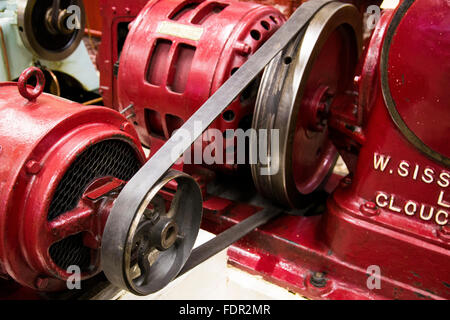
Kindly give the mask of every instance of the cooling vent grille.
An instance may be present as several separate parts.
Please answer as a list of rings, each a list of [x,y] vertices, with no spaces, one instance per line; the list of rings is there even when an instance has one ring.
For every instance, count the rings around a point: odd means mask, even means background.
[[[75,208],[80,200],[86,187],[96,179],[107,176],[112,176],[122,180],[128,181],[139,169],[141,165],[134,149],[126,142],[119,140],[106,140],[89,147],[82,153],[77,158],[63,177],[56,190],[50,205],[47,217],[49,221]],[[80,267],[83,272],[88,271],[91,260],[91,250],[83,245],[82,234],[76,234],[54,244],[50,248],[49,253],[54,262],[61,268],[65,270],[72,265],[76,265]]]

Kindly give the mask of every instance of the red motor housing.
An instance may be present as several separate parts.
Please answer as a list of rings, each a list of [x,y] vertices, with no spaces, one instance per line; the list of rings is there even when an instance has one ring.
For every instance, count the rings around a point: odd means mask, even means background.
[[[271,7],[228,0],[219,2],[209,1],[177,0],[173,1],[150,1],[133,23],[123,49],[120,61],[118,84],[119,109],[135,126],[143,144],[152,148],[152,153],[179,128],[248,58],[254,52],[284,23],[285,18],[279,11]],[[220,129],[223,133],[228,129],[249,128],[259,83],[255,81],[236,99],[210,127]],[[235,150],[224,150],[226,154]]]
[[[138,170],[145,159],[135,129],[118,112],[102,107],[84,106],[53,96],[41,93],[44,81],[42,71],[30,67],[21,77],[19,83],[0,83],[0,183],[2,192],[0,196],[0,276],[13,279],[22,285],[39,290],[52,291],[63,289],[66,285],[65,280],[72,274],[66,270],[71,265],[79,266],[83,280],[100,272],[99,251],[104,224],[115,197],[114,192]],[[25,82],[35,74],[39,80],[37,86],[32,92]]]

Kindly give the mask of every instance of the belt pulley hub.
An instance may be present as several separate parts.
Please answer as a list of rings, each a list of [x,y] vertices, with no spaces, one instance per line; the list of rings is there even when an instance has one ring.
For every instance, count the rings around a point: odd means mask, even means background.
[[[79,0],[20,0],[18,6],[18,27],[21,38],[27,48],[35,55],[40,58],[45,60],[56,61],[64,59],[71,55],[78,47],[84,35],[85,23],[85,14],[83,1]]]
[[[126,223],[128,212],[121,216],[115,217],[107,222],[107,227],[102,240],[102,260],[104,272],[110,281],[117,286],[138,295],[146,295],[157,291],[161,289],[177,276],[188,258],[195,242],[200,226],[202,211],[202,197],[200,188],[193,178],[183,173],[172,170],[164,175],[158,183],[149,190],[134,216],[131,224]],[[125,241],[117,246],[117,235],[122,233],[127,230]],[[168,201],[171,206],[165,206]]]

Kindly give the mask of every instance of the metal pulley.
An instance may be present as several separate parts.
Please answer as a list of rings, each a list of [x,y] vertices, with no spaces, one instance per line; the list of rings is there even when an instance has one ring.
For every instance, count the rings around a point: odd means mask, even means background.
[[[158,291],[164,287],[177,276],[188,258],[195,242],[200,227],[202,212],[202,197],[200,188],[193,178],[181,172],[169,170],[147,193],[136,212],[131,212],[134,217],[129,229],[124,227],[128,226],[126,219],[130,212],[109,219],[102,240],[102,258],[103,270],[108,278],[114,285],[138,295],[146,295]],[[125,241],[117,243],[117,234],[123,234],[125,229],[127,232]],[[168,188],[169,184],[173,186],[175,181],[176,190]],[[166,200],[170,199],[170,207],[166,207]],[[161,193],[169,198],[163,199]]]
[[[210,125],[263,70],[266,66],[310,21],[321,8],[330,5],[330,0],[318,0],[304,3],[278,31],[270,38],[189,118],[180,129],[174,133],[123,188],[116,200],[106,223],[102,240],[102,261],[106,276],[114,285],[140,295],[152,293],[162,288],[172,280],[182,268],[188,257],[199,228],[201,216],[201,193],[197,184],[185,174],[168,171],[176,161]],[[172,201],[169,211],[157,210],[159,200],[155,197],[159,191],[163,190],[165,185],[171,185],[174,179],[177,183],[177,190]],[[147,237],[146,245],[142,247],[138,240]],[[193,133],[189,138],[182,134],[187,131]],[[193,130],[197,124],[201,126],[200,130]],[[183,208],[179,205],[181,197],[183,200]],[[173,242],[174,234],[180,235]],[[158,259],[154,261],[154,255],[158,255]],[[147,231],[143,232],[139,225]],[[148,210],[155,213],[147,214]],[[161,226],[158,221],[163,221]],[[176,212],[170,214],[164,212]]]
[[[82,0],[18,0],[18,21],[19,33],[25,46],[38,57],[45,60],[56,61],[64,59],[71,55],[78,47],[83,37],[84,33],[86,17]]]
[[[352,5],[334,2],[321,9],[313,18],[306,29],[290,42],[288,46],[275,57],[265,70],[259,90],[252,127],[257,130],[279,130],[279,154],[276,159],[271,158],[267,165],[252,160],[252,174],[255,185],[261,194],[282,204],[293,207],[301,206],[305,199],[304,195],[309,195],[322,184],[334,166],[337,156],[337,152],[328,135],[327,120],[330,106],[334,99],[345,91],[352,79],[361,49],[361,20],[359,11]],[[268,171],[267,175],[260,174],[262,169]],[[254,139],[250,144],[258,144]]]

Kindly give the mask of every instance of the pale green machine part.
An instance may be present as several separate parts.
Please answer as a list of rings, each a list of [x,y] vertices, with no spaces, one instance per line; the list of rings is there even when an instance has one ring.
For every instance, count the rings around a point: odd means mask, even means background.
[[[97,91],[99,88],[99,75],[90,58],[86,47],[82,40],[79,44],[75,51],[67,57],[58,61],[51,61],[42,59],[29,50],[24,43],[19,32],[18,15],[19,3],[24,0],[0,0],[0,23],[3,33],[3,37],[8,58],[9,66],[9,71],[12,79],[8,79],[8,73],[3,46],[0,46],[0,56],[2,60],[0,67],[0,81],[9,81],[17,79],[24,69],[34,65],[38,62],[43,66],[54,71],[58,71],[69,75],[78,81],[86,91]]]

